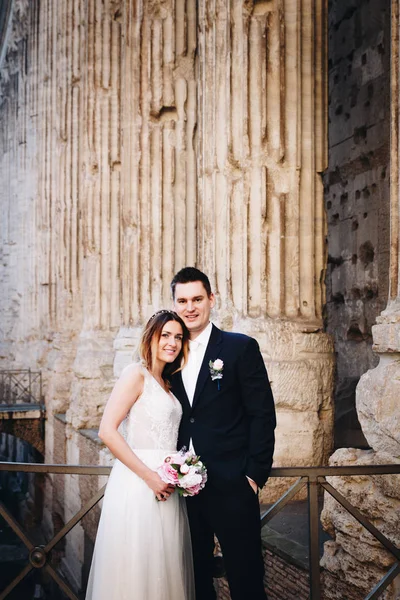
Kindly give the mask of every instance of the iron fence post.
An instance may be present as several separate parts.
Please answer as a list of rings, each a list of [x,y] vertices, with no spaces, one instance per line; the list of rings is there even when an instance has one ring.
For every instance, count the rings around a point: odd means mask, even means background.
[[[318,497],[318,480],[317,476],[310,474],[308,480],[308,498],[309,520],[309,563],[310,569],[309,573],[310,581],[310,596],[311,600],[320,600],[321,596],[320,575],[320,563],[319,540],[319,520]]]

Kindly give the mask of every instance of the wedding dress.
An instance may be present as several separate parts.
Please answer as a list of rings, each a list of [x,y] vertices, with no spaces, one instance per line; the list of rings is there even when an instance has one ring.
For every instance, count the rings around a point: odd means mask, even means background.
[[[184,499],[175,492],[166,501],[158,502],[154,493],[145,482],[118,460],[116,460],[107,484],[95,545],[85,600],[195,600],[190,536]],[[134,404],[120,428],[122,434],[136,455],[151,469],[156,469],[170,452],[176,450],[178,431],[182,410],[180,403],[171,393],[167,393],[143,366],[144,382],[143,392]]]

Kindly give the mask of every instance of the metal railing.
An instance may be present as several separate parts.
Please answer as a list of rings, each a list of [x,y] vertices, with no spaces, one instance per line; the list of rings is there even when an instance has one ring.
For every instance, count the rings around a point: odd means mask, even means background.
[[[396,560],[384,577],[380,580],[366,597],[365,600],[374,600],[379,598],[383,592],[400,573],[400,550],[373,525],[369,520],[327,481],[326,477],[340,476],[379,475],[400,474],[400,464],[388,465],[325,467],[283,468],[272,469],[271,477],[298,477],[298,479],[277,502],[261,515],[261,524],[264,525],[286,506],[302,488],[307,487],[307,494],[309,514],[309,576],[310,596],[311,600],[321,600],[321,594],[319,540],[320,526],[318,498],[320,487],[328,493],[340,504],[362,525],[393,555]]]
[[[355,507],[327,481],[326,477],[338,476],[381,475],[400,475],[400,464],[398,465],[360,466],[281,468],[272,469],[271,477],[287,478],[298,477],[297,481],[290,487],[284,495],[267,510],[261,514],[261,526],[269,521],[291,501],[303,488],[307,488],[309,515],[309,580],[311,600],[321,600],[319,536],[319,509],[318,502],[319,488],[323,489],[338,502],[386,548],[394,557],[394,562],[386,574],[366,597],[365,600],[376,600],[400,572],[400,550],[387,538]],[[103,486],[61,529],[45,546],[35,546],[20,525],[0,501],[0,513],[29,551],[29,562],[18,575],[4,590],[0,590],[0,600],[4,600],[33,569],[43,569],[59,586],[70,600],[78,600],[77,596],[49,562],[51,552],[55,547],[67,534],[103,497],[106,486]],[[101,467],[33,464],[0,462],[0,471],[73,475],[109,475],[111,467]]]
[[[40,405],[44,403],[42,391],[42,375],[40,371],[33,371],[28,369],[24,370],[0,370],[0,404],[14,405],[19,404],[33,404]]]

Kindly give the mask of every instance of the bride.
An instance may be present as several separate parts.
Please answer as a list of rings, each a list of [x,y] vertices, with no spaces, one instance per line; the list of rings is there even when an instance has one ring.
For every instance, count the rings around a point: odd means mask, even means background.
[[[182,410],[179,402],[170,391],[169,377],[184,366],[187,359],[189,333],[181,318],[171,310],[161,310],[151,317],[143,332],[140,347],[141,363],[130,365],[124,369],[109,398],[100,424],[99,435],[116,458],[105,493],[85,600],[194,600],[193,564],[189,529],[184,500],[174,493],[174,487],[163,482],[155,470],[169,453],[176,450],[177,439]]]

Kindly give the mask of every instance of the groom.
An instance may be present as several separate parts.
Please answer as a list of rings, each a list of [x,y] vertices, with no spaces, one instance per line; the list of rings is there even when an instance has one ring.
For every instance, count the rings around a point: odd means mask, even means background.
[[[265,484],[271,469],[274,446],[275,412],[273,398],[266,370],[257,342],[245,335],[221,331],[208,320],[215,301],[208,277],[195,267],[185,267],[176,274],[171,283],[175,311],[182,317],[190,332],[190,349],[188,362],[182,371],[172,377],[172,390],[182,404],[183,413],[179,434],[179,446],[193,447],[208,469],[208,482],[198,496],[186,499],[192,539],[195,574],[196,600],[216,600],[213,584],[213,554],[215,533],[221,545],[232,600],[266,600],[263,582],[264,569],[261,548],[260,515],[257,491]]]

